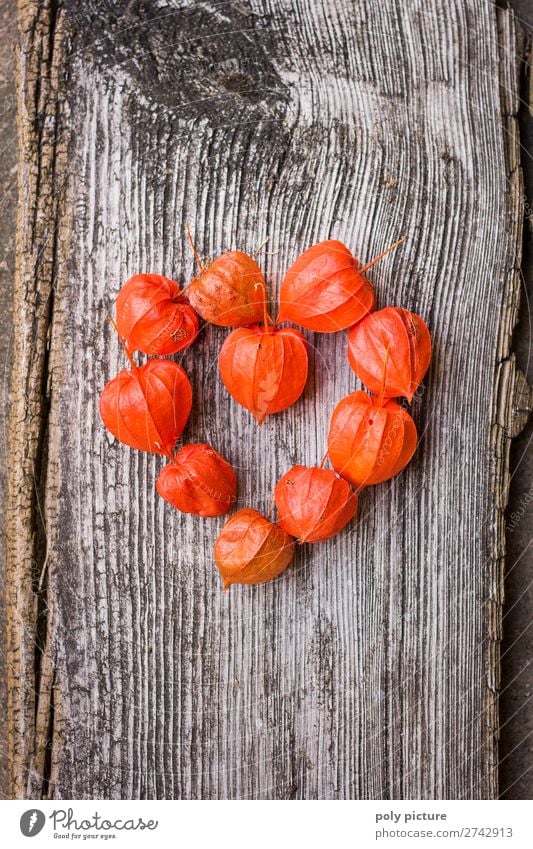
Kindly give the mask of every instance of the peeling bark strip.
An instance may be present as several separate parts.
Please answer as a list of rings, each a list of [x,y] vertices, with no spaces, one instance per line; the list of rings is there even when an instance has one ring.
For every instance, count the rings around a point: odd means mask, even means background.
[[[10,432],[7,579],[8,745],[11,796],[39,796],[46,785],[45,764],[48,745],[53,668],[45,572],[46,548],[46,521],[43,513],[47,482],[47,426],[51,379],[48,345],[54,310],[54,288],[67,228],[62,217],[65,180],[65,137],[61,137],[62,77],[65,71],[63,20],[55,2],[21,3],[19,11],[20,46],[18,56],[19,195],[16,275],[14,301],[14,359]]]
[[[497,796],[497,700],[509,442],[530,399],[509,350],[516,314],[522,209],[517,126],[517,46],[512,16],[485,0],[403,6],[395,1],[255,0],[239,3],[54,3],[21,0],[19,107],[21,146],[14,394],[10,457],[9,598],[10,728],[12,795],[36,798],[492,798]],[[199,249],[212,257],[229,246],[252,251],[268,237],[268,253],[261,257],[275,295],[285,268],[306,245],[334,235],[368,260],[406,232],[408,242],[372,271],[380,304],[398,304],[423,314],[435,337],[435,357],[423,397],[414,401],[414,416],[423,439],[414,461],[396,481],[364,492],[359,525],[335,540],[299,551],[294,567],[273,584],[222,591],[212,560],[213,541],[222,523],[181,516],[155,495],[154,482],[162,460],[114,444],[98,421],[98,392],[124,362],[107,318],[121,282],[136,271],[154,271],[190,281],[194,263],[184,235],[189,220]],[[224,330],[207,326],[199,343],[180,358],[196,390],[196,407],[185,434],[187,441],[209,441],[239,468],[240,504],[267,510],[275,481],[295,462],[315,464],[324,453],[327,424],[336,400],[357,386],[346,360],[344,335],[307,335],[314,350],[304,401],[259,428],[228,397],[215,371]]]

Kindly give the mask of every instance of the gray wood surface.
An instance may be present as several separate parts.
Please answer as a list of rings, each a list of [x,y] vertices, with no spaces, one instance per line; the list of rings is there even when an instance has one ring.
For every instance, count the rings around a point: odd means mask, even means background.
[[[517,45],[511,13],[497,11],[489,0],[425,3],[369,2],[133,3],[114,17],[105,3],[90,7],[21,0],[20,113],[21,148],[18,271],[15,304],[15,368],[11,435],[8,628],[12,793],[30,797],[287,798],[490,798],[497,795],[497,703],[508,447],[530,401],[508,352],[516,318],[522,195],[517,132]],[[342,239],[365,261],[406,232],[408,242],[371,272],[380,304],[399,304],[423,314],[435,339],[434,365],[413,410],[422,438],[412,466],[396,480],[363,493],[357,525],[331,542],[299,550],[294,566],[275,583],[221,592],[211,548],[221,522],[182,517],[155,495],[154,484],[161,460],[128,450],[109,439],[98,418],[97,393],[124,362],[107,318],[122,280],[139,269],[161,272],[187,282],[194,270],[184,231],[188,220],[200,250],[211,257],[231,246],[251,251],[269,237],[263,260],[273,297],[288,263],[309,243],[330,236]],[[311,335],[311,374],[303,402],[257,429],[249,414],[230,402],[216,374],[216,355],[225,331],[208,326],[197,346],[180,358],[196,389],[196,406],[185,437],[210,441],[239,468],[239,502],[268,512],[274,481],[294,462],[316,463],[323,454],[329,416],[336,400],[358,385],[345,360],[345,337]]]

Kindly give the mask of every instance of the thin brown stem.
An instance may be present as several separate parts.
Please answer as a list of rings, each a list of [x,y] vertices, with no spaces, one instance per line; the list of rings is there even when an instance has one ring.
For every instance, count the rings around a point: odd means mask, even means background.
[[[191,234],[189,225],[190,224],[186,223],[186,231],[188,240],[193,252],[196,261],[199,267],[201,272],[204,273],[205,269],[203,264],[198,253]]]
[[[268,243],[270,237],[267,236],[261,245],[256,248],[252,255],[254,257],[258,256],[261,252],[265,256],[276,256],[280,254],[280,249],[273,251],[263,251],[264,246]]]
[[[264,326],[266,331],[269,331],[271,329],[272,321],[268,311],[267,304],[267,295],[265,283],[261,282],[255,284],[256,288],[261,287],[263,291],[263,312]]]
[[[403,236],[402,238],[386,249],[375,258],[364,266],[359,269],[360,273],[364,273],[382,259],[386,255],[397,247],[401,244],[406,240],[407,236]]]
[[[323,469],[327,459],[328,459],[328,453],[327,451],[322,460],[319,467],[319,468]]]
[[[264,246],[268,243],[269,239],[268,235],[264,240],[254,251],[252,255],[254,257],[258,255],[261,251]]]
[[[385,353],[382,382],[378,402],[378,406],[383,406],[383,402],[385,394],[386,375],[390,348],[391,347],[387,346]]]

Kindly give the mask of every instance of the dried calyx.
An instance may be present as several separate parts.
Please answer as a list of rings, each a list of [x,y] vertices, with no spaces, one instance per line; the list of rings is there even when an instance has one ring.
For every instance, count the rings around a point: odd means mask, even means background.
[[[357,391],[343,398],[337,405],[332,416],[328,438],[328,453],[332,464],[338,473],[359,490],[368,485],[380,483],[398,474],[408,463],[416,449],[417,433],[415,424],[408,412],[395,401],[389,400],[384,402],[361,391]]]
[[[192,344],[197,336],[199,328],[198,316],[177,283],[169,278],[155,274],[137,274],[129,279],[122,287],[117,298],[116,307],[116,322],[119,334],[130,352],[139,351],[151,355],[166,355],[176,353]]]
[[[282,283],[280,295],[280,309],[277,322],[291,321],[306,328],[320,332],[336,332],[352,326],[362,319],[375,308],[375,296],[373,286],[364,274],[384,256],[403,242],[403,238],[361,268],[358,261],[344,244],[336,240],[327,240],[314,245],[303,252],[288,270]]]
[[[188,285],[188,295],[193,306],[204,319],[216,325],[227,327],[236,327],[248,325],[260,321],[263,309],[263,296],[260,287],[265,285],[264,276],[256,262],[252,257],[240,251],[225,252],[206,267],[202,263],[187,227],[187,234],[201,273]]]
[[[357,497],[347,482],[340,477],[333,471],[322,468],[297,465],[292,468],[280,479],[275,488],[274,496],[278,514],[278,524],[286,531],[297,538],[299,542],[315,543],[328,539],[338,533],[355,515],[357,508]]]
[[[357,375],[370,391],[377,395],[383,392],[384,397],[391,398],[404,396],[411,401],[429,366],[431,355],[431,340],[428,328],[420,316],[399,307],[387,307],[368,316],[349,331],[348,338],[348,361]],[[384,363],[387,362],[385,379],[383,380]]]
[[[239,404],[252,412],[260,425],[267,416],[289,408],[300,396],[306,384],[308,369],[307,344],[301,332],[292,328],[278,328],[272,324],[267,310],[265,288],[262,284],[263,310],[263,324],[234,330],[226,338],[219,355],[219,370],[222,381],[232,396]]]
[[[173,449],[187,422],[192,406],[192,388],[185,372],[178,364],[170,360],[155,358],[138,367],[125,348],[131,368],[120,371],[117,376],[106,384],[100,398],[100,415],[107,429],[121,442],[136,449],[159,454],[169,454]]]
[[[222,515],[228,512],[236,501],[237,478],[233,467],[217,452],[209,444],[188,444],[181,448],[159,474],[156,484],[156,489],[161,496],[182,512],[195,514],[204,517],[212,517]]]
[[[224,589],[228,589],[233,584],[257,584],[266,582],[278,576],[286,569],[293,557],[294,551],[294,540],[284,530],[261,515],[258,511],[251,509],[242,509],[229,519],[222,529],[215,543],[215,560],[222,578]]]

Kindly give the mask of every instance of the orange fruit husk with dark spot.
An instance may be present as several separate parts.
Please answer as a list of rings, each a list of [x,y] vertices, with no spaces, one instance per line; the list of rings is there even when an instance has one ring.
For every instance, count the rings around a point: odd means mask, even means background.
[[[149,355],[163,355],[174,354],[192,344],[199,332],[199,321],[196,313],[179,287],[178,283],[166,277],[155,274],[139,274],[130,278],[122,287],[116,300],[116,324],[119,334],[130,352],[140,351]]]
[[[417,432],[415,424],[409,413],[393,400],[383,403],[362,391],[357,391],[343,398],[337,405],[332,416],[328,438],[328,455],[335,470],[358,490],[368,485],[380,483],[394,477],[408,464],[416,448],[417,442]]]

